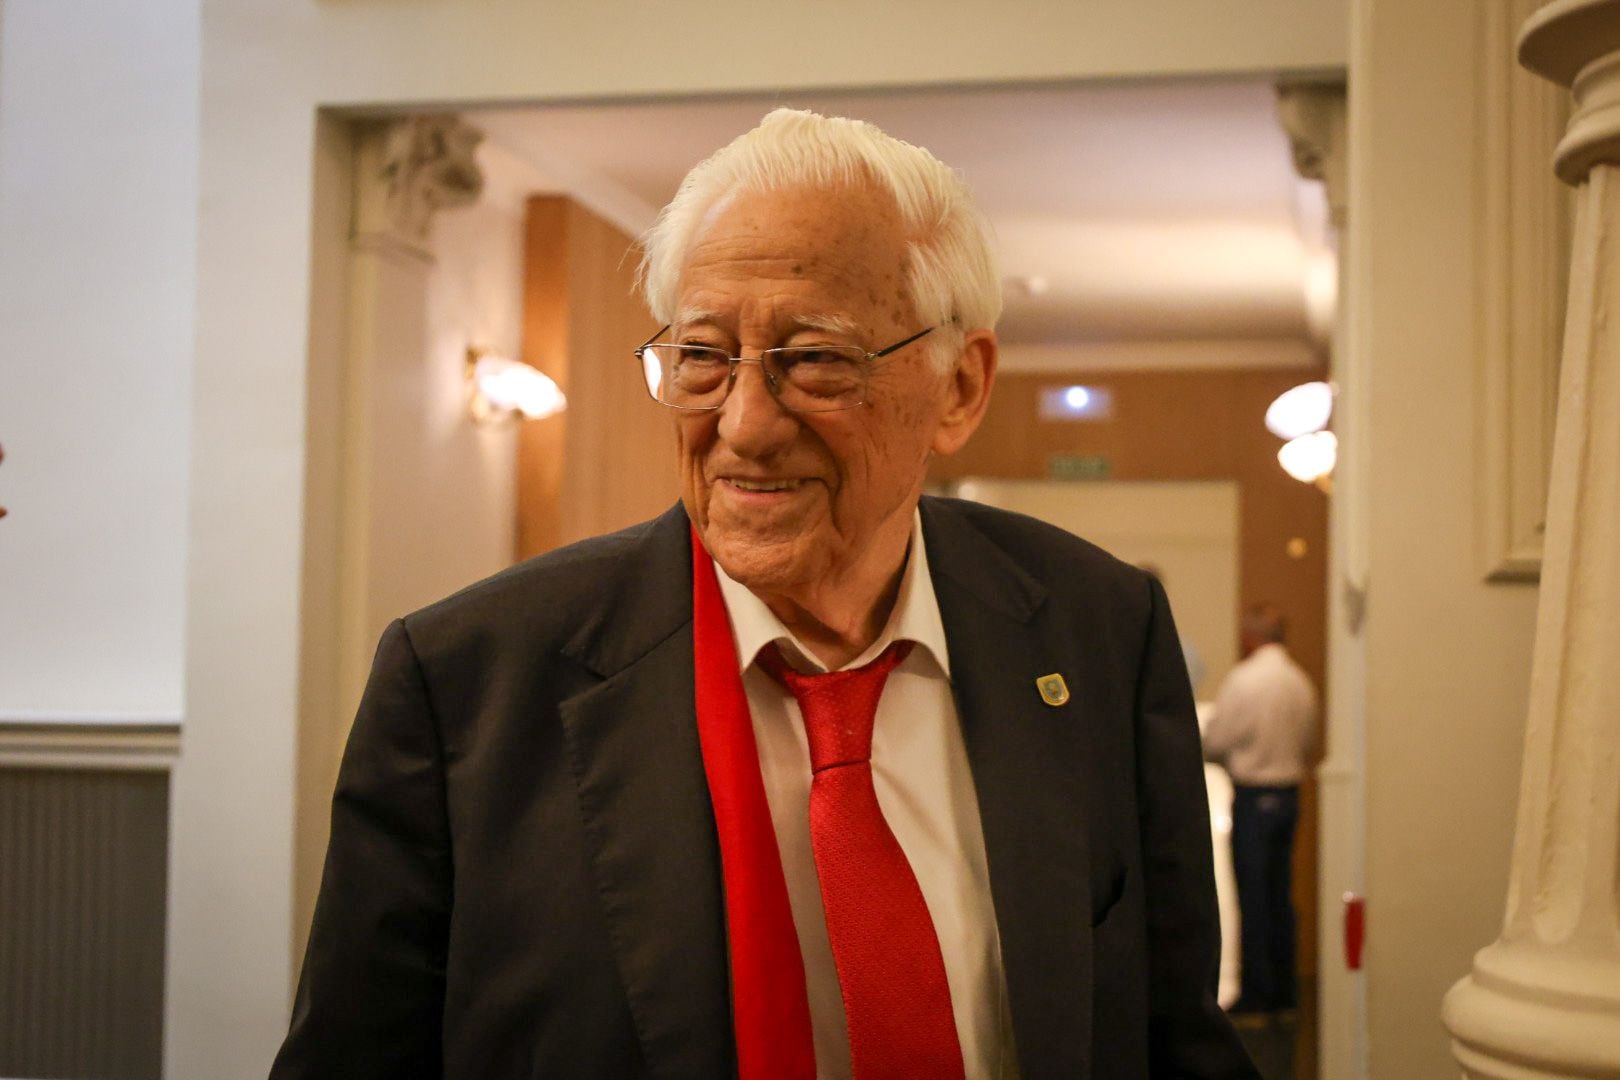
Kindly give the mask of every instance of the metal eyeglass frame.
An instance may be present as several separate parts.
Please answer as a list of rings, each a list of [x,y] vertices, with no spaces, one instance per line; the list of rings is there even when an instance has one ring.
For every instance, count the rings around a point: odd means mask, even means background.
[[[642,381],[650,397],[659,405],[685,412],[715,411],[723,406],[735,385],[738,366],[745,363],[759,363],[768,389],[781,408],[792,413],[807,413],[844,411],[866,405],[866,386],[863,382],[861,400],[831,409],[802,410],[793,408],[782,401],[777,379],[772,367],[765,364],[765,358],[773,353],[797,351],[798,347],[764,349],[756,358],[727,357],[729,367],[725,384],[725,392],[716,404],[703,406],[684,406],[665,401],[657,397],[644,375]],[[928,327],[896,343],[876,351],[865,352],[861,359],[865,364],[885,357],[939,329],[937,325]],[[673,324],[667,324],[634,350],[633,355],[645,366],[644,352],[667,332]],[[711,346],[695,346],[722,353],[726,350]]]

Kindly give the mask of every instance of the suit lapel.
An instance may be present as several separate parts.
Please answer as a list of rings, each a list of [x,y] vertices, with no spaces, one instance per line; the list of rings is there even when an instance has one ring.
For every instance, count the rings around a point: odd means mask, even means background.
[[[929,562],[949,648],[954,689],[979,803],[1020,1072],[1025,1075],[1088,1076],[1091,1039],[1091,902],[1083,782],[1076,760],[1077,723],[1085,721],[1073,704],[1054,708],[1043,701],[1035,680],[1056,671],[1075,681],[1074,658],[1042,632],[1045,590],[950,504],[925,499],[922,510]]]
[[[561,711],[593,869],[643,1054],[653,1075],[726,1075],[734,1070],[721,879],[716,836],[695,723],[692,660],[690,551],[685,516],[678,507],[649,526],[638,550],[625,559],[627,577],[603,602],[617,617],[583,629],[566,651],[603,680],[562,704]]]

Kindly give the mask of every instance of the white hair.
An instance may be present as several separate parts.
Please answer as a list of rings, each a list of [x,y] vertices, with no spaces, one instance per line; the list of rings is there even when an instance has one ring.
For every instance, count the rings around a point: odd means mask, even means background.
[[[679,279],[702,217],[720,200],[736,190],[760,192],[794,187],[829,188],[869,183],[894,198],[906,238],[907,282],[917,315],[927,325],[949,324],[956,333],[931,335],[934,355],[943,367],[952,361],[964,331],[994,328],[1002,307],[1000,280],[987,225],[962,177],[924,149],[896,139],[867,122],[783,108],[772,111],[759,124],[693,168],[643,239],[642,286],[647,303],[658,322],[675,321]]]

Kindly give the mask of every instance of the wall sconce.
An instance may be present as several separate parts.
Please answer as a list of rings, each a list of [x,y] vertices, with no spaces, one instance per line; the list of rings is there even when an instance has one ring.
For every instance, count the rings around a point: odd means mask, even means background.
[[[1337,439],[1331,431],[1324,430],[1332,414],[1334,390],[1328,382],[1316,381],[1295,386],[1277,397],[1267,409],[1265,420],[1268,431],[1287,441],[1278,451],[1279,464],[1291,477],[1302,482],[1315,484],[1324,491],[1330,491],[1331,475],[1337,458]]]
[[[466,374],[469,413],[476,422],[483,424],[502,422],[520,414],[526,419],[539,419],[564,411],[567,399],[554,380],[530,365],[499,355],[488,349],[469,347],[467,351]]]
[[[1279,463],[1292,478],[1307,483],[1320,483],[1324,478],[1330,475],[1336,463],[1337,449],[1336,436],[1330,431],[1317,431],[1298,436],[1285,444],[1278,452]]]
[[[1298,385],[1278,396],[1267,409],[1265,420],[1268,430],[1280,438],[1288,440],[1320,430],[1325,427],[1331,416],[1333,401],[1333,390],[1327,382],[1317,381]]]

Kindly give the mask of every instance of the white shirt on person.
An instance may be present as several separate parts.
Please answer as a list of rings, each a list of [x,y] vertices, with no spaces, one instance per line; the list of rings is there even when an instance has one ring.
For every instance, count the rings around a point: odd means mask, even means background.
[[[945,634],[933,588],[918,514],[914,516],[908,559],[890,618],[874,644],[845,668],[862,667],[898,639],[916,642],[909,655],[889,676],[875,716],[871,761],[876,800],[913,870],[940,943],[967,1078],[1007,1077],[1015,1073],[1003,971],[978,805],[952,691]],[[767,797],[804,964],[819,1078],[851,1076],[847,1026],[816,873],[808,818],[811,770],[808,742],[797,700],[753,661],[763,646],[776,641],[788,663],[807,673],[827,670],[758,598],[715,565],[737,645]]]
[[[1297,786],[1304,777],[1316,752],[1318,700],[1309,678],[1280,643],[1263,644],[1231,669],[1217,694],[1212,715],[1203,733],[1204,758],[1223,764],[1235,784],[1243,786]]]

